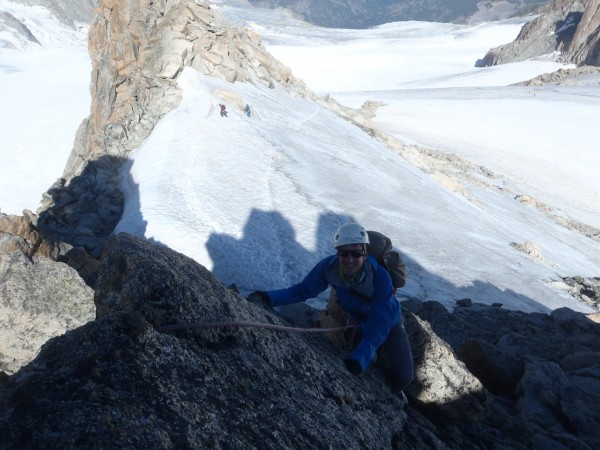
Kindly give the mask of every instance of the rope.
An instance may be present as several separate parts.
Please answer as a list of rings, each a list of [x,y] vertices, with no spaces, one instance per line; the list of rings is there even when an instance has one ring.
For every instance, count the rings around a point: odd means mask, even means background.
[[[229,321],[227,322],[207,322],[180,324],[181,323],[160,325],[155,327],[157,331],[161,332],[194,329],[225,328],[227,327],[234,328],[261,328],[279,331],[283,331],[301,333],[316,333],[337,332],[355,327],[353,324],[340,327],[330,328],[308,328],[292,327],[280,325],[255,322],[245,321]]]

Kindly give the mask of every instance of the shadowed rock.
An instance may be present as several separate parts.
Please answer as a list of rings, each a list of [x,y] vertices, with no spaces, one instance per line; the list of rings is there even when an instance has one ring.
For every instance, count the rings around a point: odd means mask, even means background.
[[[596,406],[600,384],[600,326],[580,313],[563,308],[549,315],[521,313],[473,303],[450,312],[438,302],[405,302],[405,323],[413,350],[416,379],[407,389],[410,406],[389,389],[377,362],[358,378],[347,372],[342,361],[348,351],[340,339],[254,327],[227,326],[209,327],[216,322],[291,325],[273,311],[251,304],[218,281],[209,271],[184,255],[127,234],[109,237],[102,259],[95,296],[97,319],[46,342],[36,358],[13,375],[0,377],[0,432],[3,448],[126,448],[395,448],[461,449],[598,448],[597,427],[600,421]],[[330,309],[327,326],[336,326],[336,314]],[[183,325],[177,330],[164,325]]]
[[[283,323],[275,314],[251,304],[219,283],[208,271],[188,258],[173,251],[127,235],[120,235],[109,240],[104,256],[95,299],[99,319],[46,343],[37,359],[0,385],[1,422],[0,432],[7,447],[154,448],[244,448],[258,445],[262,448],[386,448],[401,445],[402,429],[406,419],[402,401],[387,388],[377,372],[356,378],[345,370],[339,350],[326,339],[253,328],[221,328],[192,331],[158,332],[152,324],[246,320],[270,323]]]

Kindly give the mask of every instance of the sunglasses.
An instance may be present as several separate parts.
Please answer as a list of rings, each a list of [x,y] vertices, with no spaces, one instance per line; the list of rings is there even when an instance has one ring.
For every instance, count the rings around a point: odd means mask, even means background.
[[[364,256],[365,252],[364,250],[355,251],[345,250],[339,250],[338,253],[339,257],[346,258],[350,256],[354,258],[359,258],[363,256]]]

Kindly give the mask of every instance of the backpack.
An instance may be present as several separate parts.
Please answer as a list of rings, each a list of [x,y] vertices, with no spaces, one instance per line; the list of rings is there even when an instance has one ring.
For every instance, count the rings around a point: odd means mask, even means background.
[[[367,231],[369,238],[369,243],[368,250],[369,254],[376,258],[377,262],[385,268],[389,274],[392,281],[394,292],[405,285],[408,273],[407,268],[401,257],[399,250],[393,246],[390,238],[380,232],[374,231]]]

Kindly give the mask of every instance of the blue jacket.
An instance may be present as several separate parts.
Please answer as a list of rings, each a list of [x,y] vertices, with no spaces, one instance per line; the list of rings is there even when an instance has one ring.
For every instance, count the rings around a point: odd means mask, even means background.
[[[338,301],[342,309],[348,313],[359,325],[363,332],[363,338],[350,357],[359,361],[363,372],[373,359],[376,351],[385,341],[391,328],[400,322],[402,318],[400,304],[393,295],[393,289],[390,277],[386,270],[378,264],[373,256],[369,256],[365,262],[361,276],[358,282],[351,286],[346,280],[342,279],[340,275],[337,255],[332,255],[320,261],[301,282],[286,289],[267,291],[272,306],[280,306],[300,302],[315,297],[330,285],[335,288]],[[370,302],[363,299],[351,290],[357,291],[370,298]]]

